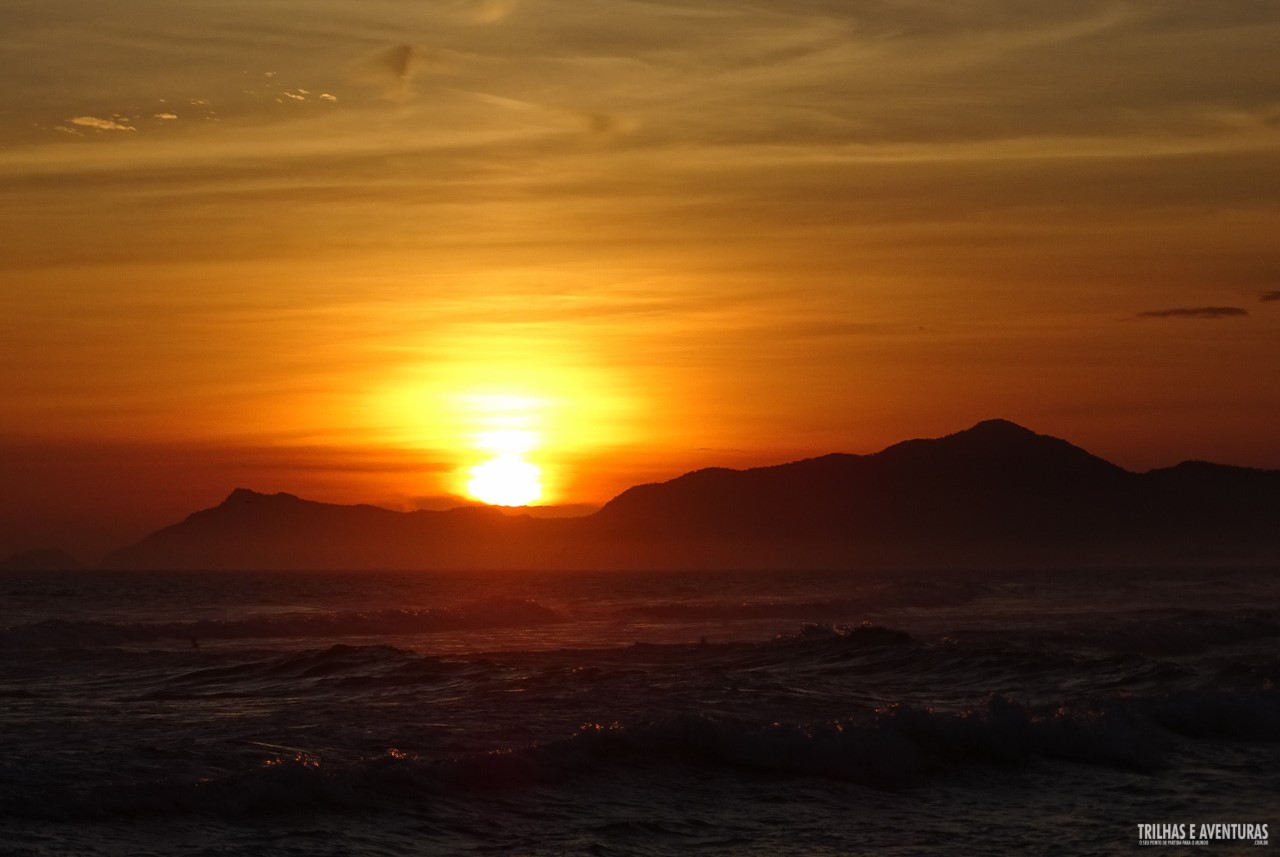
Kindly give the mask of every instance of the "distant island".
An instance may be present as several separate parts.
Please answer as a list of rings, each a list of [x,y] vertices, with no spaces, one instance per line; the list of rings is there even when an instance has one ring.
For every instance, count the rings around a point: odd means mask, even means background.
[[[943,438],[905,441],[871,455],[833,454],[774,466],[739,470],[710,468],[626,490],[594,514],[572,518],[535,518],[482,507],[404,513],[367,505],[343,506],[236,488],[223,502],[108,555],[102,566],[117,569],[583,569],[929,567],[1258,564],[1280,562],[1280,472],[1193,462],[1143,473],[1129,472],[1060,439],[1042,435],[1005,420],[990,420]]]

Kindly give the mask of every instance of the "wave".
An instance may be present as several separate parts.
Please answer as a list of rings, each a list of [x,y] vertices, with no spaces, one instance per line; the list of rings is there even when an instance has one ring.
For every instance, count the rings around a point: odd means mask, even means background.
[[[368,687],[423,686],[445,681],[484,677],[498,667],[486,659],[448,660],[386,645],[358,646],[336,644],[326,649],[272,655],[222,666],[199,668],[165,678],[159,688],[136,697],[143,700],[169,700],[234,696],[278,695],[285,687],[296,693],[307,687],[329,688],[345,691]]]
[[[916,641],[910,634],[904,631],[864,622],[857,626],[835,625],[807,622],[802,624],[797,632],[790,634],[783,633],[776,636],[774,642],[783,644],[819,642],[824,643],[837,642],[840,648],[884,645],[893,646],[915,645]]]
[[[1161,768],[1165,743],[1126,714],[1056,711],[1043,716],[1003,697],[993,697],[984,709],[952,713],[895,704],[875,711],[871,717],[811,724],[759,723],[750,720],[687,715],[632,726],[589,724],[571,738],[518,753],[495,754],[454,767],[447,773],[460,784],[487,788],[502,782],[537,782],[549,773],[580,773],[618,765],[651,766],[665,764],[722,767],[762,775],[810,776],[849,781],[886,790],[908,787],[939,771],[968,764],[1015,764],[1035,758],[1062,759],[1148,772]]]
[[[163,640],[314,638],[322,639],[358,636],[408,635],[446,631],[459,631],[509,627],[528,627],[565,622],[565,615],[528,599],[494,598],[459,606],[428,609],[391,609],[363,612],[291,613],[266,614],[236,619],[125,623],[85,620],[52,619],[0,630],[0,648],[73,648],[151,643]]]
[[[1199,610],[1183,612],[1158,620],[1133,624],[1109,636],[1106,642],[1113,649],[1156,654],[1180,654],[1201,652],[1212,647],[1250,642],[1280,636],[1280,616],[1273,611],[1256,611],[1224,614]]]
[[[1073,655],[1107,653],[1124,657],[1176,657],[1201,654],[1217,649],[1252,644],[1280,636],[1280,614],[1272,610],[1234,610],[1226,611],[1192,610],[1168,611],[1160,610],[1137,616],[1113,617],[1103,614],[1072,622],[1061,627],[1049,629],[1006,627],[968,628],[949,631],[941,638],[945,644],[970,650],[983,649],[1010,653],[1038,651]]]
[[[868,611],[907,607],[944,607],[967,603],[985,592],[988,588],[966,581],[920,581],[897,582],[869,588],[855,596],[812,600],[764,600],[733,602],[657,602],[621,608],[614,613],[617,617],[667,621],[727,621],[776,618],[809,621],[843,619],[865,615]]]
[[[32,788],[29,781],[0,803],[0,816],[57,820],[118,819],[164,815],[256,816],[285,813],[392,809],[407,802],[425,807],[447,799],[467,800],[588,778],[643,775],[669,780],[719,772],[736,777],[809,777],[851,782],[882,790],[910,789],[933,776],[977,766],[1000,769],[1060,761],[1152,774],[1164,768],[1178,738],[1280,741],[1280,692],[1269,690],[1246,693],[1179,693],[1146,698],[1118,697],[1107,704],[1078,709],[1037,709],[998,695],[972,711],[948,712],[894,704],[857,717],[817,723],[763,722],[690,713],[627,725],[589,723],[565,738],[515,749],[432,759],[394,749],[356,762],[330,764],[319,754],[262,744],[259,764],[249,770],[184,780],[169,778],[128,784],[87,784],[77,790]],[[319,659],[353,656],[353,652],[330,652]]]

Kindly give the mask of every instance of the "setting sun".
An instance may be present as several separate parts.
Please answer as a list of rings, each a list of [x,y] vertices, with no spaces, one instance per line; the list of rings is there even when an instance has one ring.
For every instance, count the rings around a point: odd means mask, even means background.
[[[469,427],[471,446],[492,457],[468,469],[470,477],[466,484],[467,494],[487,504],[505,506],[526,506],[538,500],[543,496],[542,473],[540,468],[524,457],[541,445],[543,437],[539,429],[544,421],[545,401],[536,396],[508,394],[481,394],[471,393],[460,397]]]
[[[371,389],[367,408],[380,440],[429,466],[423,493],[438,492],[436,503],[442,506],[468,498],[499,505],[555,505],[567,502],[602,501],[625,487],[603,481],[613,472],[601,461],[611,452],[637,442],[636,416],[643,411],[629,375],[592,365],[592,361],[567,362],[535,339],[522,340],[519,358],[509,352],[513,344],[475,335],[449,339],[445,353],[464,357],[414,360]]]
[[[542,491],[539,468],[514,454],[504,454],[471,468],[472,479],[467,483],[467,489],[473,497],[491,505],[512,506],[524,506],[534,502],[540,498]]]

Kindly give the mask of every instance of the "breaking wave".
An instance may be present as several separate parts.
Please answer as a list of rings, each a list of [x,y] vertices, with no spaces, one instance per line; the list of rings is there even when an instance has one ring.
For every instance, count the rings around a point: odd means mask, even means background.
[[[220,776],[114,784],[89,784],[73,793],[54,794],[33,789],[0,803],[0,816],[69,820],[177,815],[252,816],[301,812],[390,810],[406,801],[417,803],[538,787],[575,779],[645,773],[658,778],[720,771],[738,777],[811,777],[851,782],[883,790],[909,789],[933,776],[974,766],[1006,767],[1060,761],[1152,774],[1162,769],[1175,736],[1280,741],[1280,692],[1265,690],[1242,694],[1182,693],[1146,698],[1120,698],[1085,709],[1039,710],[998,695],[977,709],[951,713],[895,704],[858,717],[818,723],[766,722],[691,714],[627,725],[585,724],[569,737],[519,748],[433,760],[395,749],[355,762],[330,764],[318,753],[265,746],[253,768]],[[329,652],[326,657],[348,657],[352,652]]]

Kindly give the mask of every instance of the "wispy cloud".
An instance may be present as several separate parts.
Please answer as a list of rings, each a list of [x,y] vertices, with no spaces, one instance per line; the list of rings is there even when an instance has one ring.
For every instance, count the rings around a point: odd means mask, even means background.
[[[1138,318],[1179,318],[1218,319],[1249,316],[1248,311],[1242,308],[1234,307],[1208,306],[1208,307],[1174,308],[1145,311],[1138,313]]]
[[[461,4],[460,12],[463,19],[471,23],[480,24],[492,24],[501,22],[509,16],[514,11],[518,4],[518,0],[470,0]]]
[[[354,80],[383,90],[382,96],[396,100],[408,100],[413,94],[413,83],[415,76],[424,69],[435,64],[438,58],[431,52],[411,44],[401,43],[381,48],[374,52],[358,58],[348,64],[347,75]]]
[[[74,125],[92,128],[103,131],[136,131],[135,127],[124,123],[123,117],[118,117],[107,119],[91,116],[76,116],[69,120]]]

